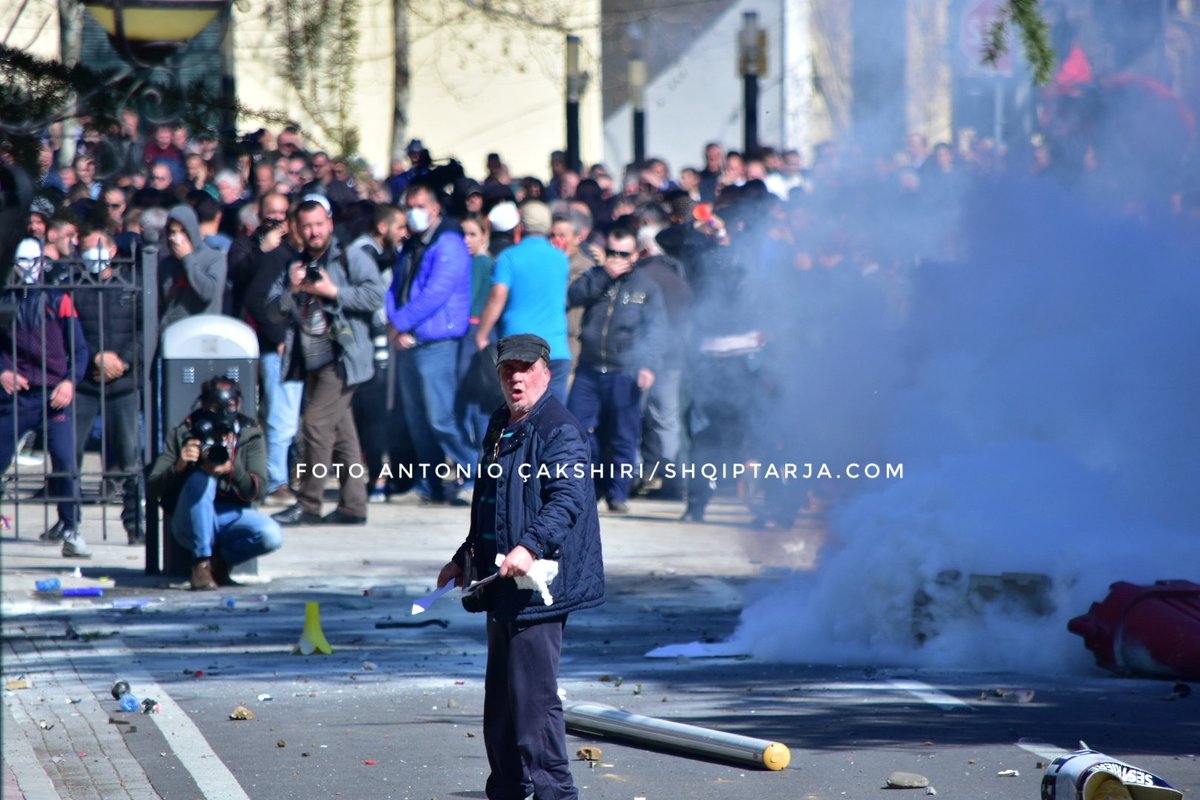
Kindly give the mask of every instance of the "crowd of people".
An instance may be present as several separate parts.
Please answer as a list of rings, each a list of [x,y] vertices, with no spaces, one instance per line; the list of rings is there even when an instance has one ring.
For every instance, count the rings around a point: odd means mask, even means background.
[[[787,410],[806,387],[797,353],[821,345],[820,322],[848,296],[878,324],[906,314],[905,268],[916,259],[953,259],[957,254],[956,201],[966,185],[1007,173],[1054,174],[1054,154],[1048,142],[1013,155],[982,139],[958,148],[913,134],[893,153],[877,154],[832,142],[819,144],[807,164],[800,152],[763,147],[750,154],[707,144],[696,166],[673,171],[661,158],[629,166],[616,177],[602,164],[572,166],[561,151],[551,154],[548,179],[512,177],[500,154],[490,154],[478,181],[413,140],[385,179],[376,179],[355,160],[309,149],[300,130],[259,131],[224,149],[213,134],[170,124],[144,125],[131,110],[103,131],[85,119],[78,141],[65,144],[56,130],[45,136],[22,256],[37,269],[18,267],[15,281],[50,286],[75,263],[98,283],[116,279],[143,240],[161,241],[158,329],[197,313],[227,314],[254,327],[261,352],[257,419],[265,430],[265,473],[254,495],[281,509],[271,517],[278,526],[366,523],[369,505],[412,490],[427,504],[467,504],[489,415],[504,399],[494,371],[493,341],[513,334],[535,333],[549,343],[550,390],[589,431],[596,494],[611,513],[627,513],[629,497],[640,492],[686,501],[685,520],[702,521],[715,486],[707,476],[662,467],[787,455],[796,427]],[[135,471],[137,382],[131,372],[141,323],[138,313],[101,313],[85,286],[69,292],[47,289],[63,318],[79,317],[89,368],[81,370],[71,446],[49,442],[56,473],[72,471],[60,450],[74,450],[75,470],[104,394],[113,471]],[[807,497],[794,486],[775,487],[755,523],[789,526]],[[64,555],[84,555],[77,504],[66,503],[47,538],[77,541]],[[127,481],[123,520],[131,544],[145,540],[137,493]],[[340,498],[333,511],[322,513],[328,478],[340,480]],[[6,362],[0,380],[11,394],[21,372]],[[18,449],[4,420],[6,457]],[[37,414],[62,411],[62,395]],[[61,165],[64,144],[75,156]]]

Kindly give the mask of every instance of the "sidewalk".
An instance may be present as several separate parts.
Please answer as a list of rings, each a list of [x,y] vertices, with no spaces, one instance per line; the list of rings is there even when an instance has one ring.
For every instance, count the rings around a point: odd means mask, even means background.
[[[323,609],[326,624],[348,636],[365,613],[353,611],[353,600],[368,592],[399,610],[432,589],[438,571],[466,534],[468,509],[422,506],[413,498],[397,498],[390,503],[370,505],[367,527],[303,527],[286,529],[283,549],[259,561],[259,574],[222,593],[181,590],[187,578],[144,575],[143,550],[127,546],[118,518],[110,517],[109,542],[100,540],[99,507],[86,507],[83,531],[95,554],[91,560],[63,559],[58,548],[37,542],[42,526],[41,508],[28,505],[0,540],[0,584],[4,624],[3,677],[6,683],[26,677],[31,689],[5,689],[4,797],[140,798],[157,797],[131,743],[130,727],[147,726],[171,731],[171,743],[191,742],[178,750],[184,773],[196,774],[194,796],[243,797],[238,783],[201,733],[165,690],[178,694],[178,686],[159,687],[153,675],[165,673],[160,663],[142,663],[136,656],[147,644],[135,628],[152,622],[148,615],[112,610],[112,601],[153,601],[160,618],[206,621],[226,593],[250,605],[259,594],[268,594],[279,613],[253,619],[247,610],[238,617],[215,617],[227,630],[231,624],[282,625],[298,632],[298,599],[311,594],[343,600]],[[751,530],[745,506],[731,502],[714,504],[708,524],[680,524],[681,503],[634,500],[629,515],[600,514],[607,575],[634,588],[655,579],[680,582],[679,603],[689,603],[694,587],[745,579],[782,568],[807,568],[823,536],[817,520],[807,520],[790,532]],[[112,724],[114,703],[108,695],[112,675],[133,676],[144,692],[165,697],[162,716],[132,717],[133,725]],[[103,599],[36,595],[34,581],[59,576],[63,586],[106,586]],[[193,649],[197,634],[172,632],[157,645],[171,650]],[[194,663],[221,662],[228,647]],[[430,677],[417,670],[409,675],[414,687]],[[726,606],[738,593],[727,589],[720,595]],[[345,670],[346,664],[330,661],[327,669]],[[390,609],[377,599],[376,617]],[[467,653],[467,645],[453,644],[449,649]]]

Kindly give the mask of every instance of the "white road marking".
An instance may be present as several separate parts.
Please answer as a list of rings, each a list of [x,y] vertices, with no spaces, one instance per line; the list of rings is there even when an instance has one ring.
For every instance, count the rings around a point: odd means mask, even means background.
[[[973,710],[972,706],[968,703],[950,695],[922,682],[907,680],[890,680],[890,685],[942,710]]]
[[[1031,753],[1048,762],[1065,755],[1069,755],[1071,751],[1056,746],[1048,743],[1029,739],[1022,739],[1015,742],[1018,747]]]
[[[913,696],[943,710],[974,710],[973,706],[922,682],[903,680],[891,680],[884,682],[837,682],[810,684],[804,687],[808,692],[860,693],[877,695],[870,702],[883,703],[891,703],[908,702],[894,696],[897,691]],[[895,699],[877,696],[882,694],[891,694]]]
[[[114,664],[120,664],[122,677],[138,688],[139,696],[156,698],[160,706],[160,713],[145,716],[156,724],[182,764],[188,771],[205,797],[218,797],[224,800],[250,800],[248,796],[231,772],[216,754],[197,727],[165,690],[154,681],[147,672],[133,665],[135,660],[134,652],[116,640],[110,640],[102,645],[98,643],[93,644],[98,655],[111,659]]]

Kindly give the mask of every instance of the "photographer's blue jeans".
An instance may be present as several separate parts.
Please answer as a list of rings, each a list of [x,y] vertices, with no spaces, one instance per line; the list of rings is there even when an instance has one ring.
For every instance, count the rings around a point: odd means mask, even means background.
[[[281,527],[270,517],[251,508],[216,497],[217,479],[198,468],[193,467],[183,483],[171,523],[172,536],[197,559],[210,558],[216,553],[227,565],[232,566],[279,549],[284,542]]]
[[[268,467],[268,493],[288,485],[289,480],[288,461],[288,452],[299,427],[303,386],[303,381],[282,381],[282,357],[276,352],[266,352],[260,358],[263,391],[266,396],[267,410],[266,428]]]

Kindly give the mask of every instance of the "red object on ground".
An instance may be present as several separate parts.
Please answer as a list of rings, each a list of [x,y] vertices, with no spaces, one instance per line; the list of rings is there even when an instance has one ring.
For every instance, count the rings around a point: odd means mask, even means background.
[[[1088,613],[1071,619],[1068,624],[1068,631],[1083,637],[1086,647],[1092,651],[1099,666],[1120,674],[1188,680],[1200,680],[1200,584],[1183,580],[1157,581],[1152,587],[1122,582],[1112,584],[1106,600],[1091,605]]]
[[[372,766],[376,764],[376,760],[364,760],[362,764]]]

